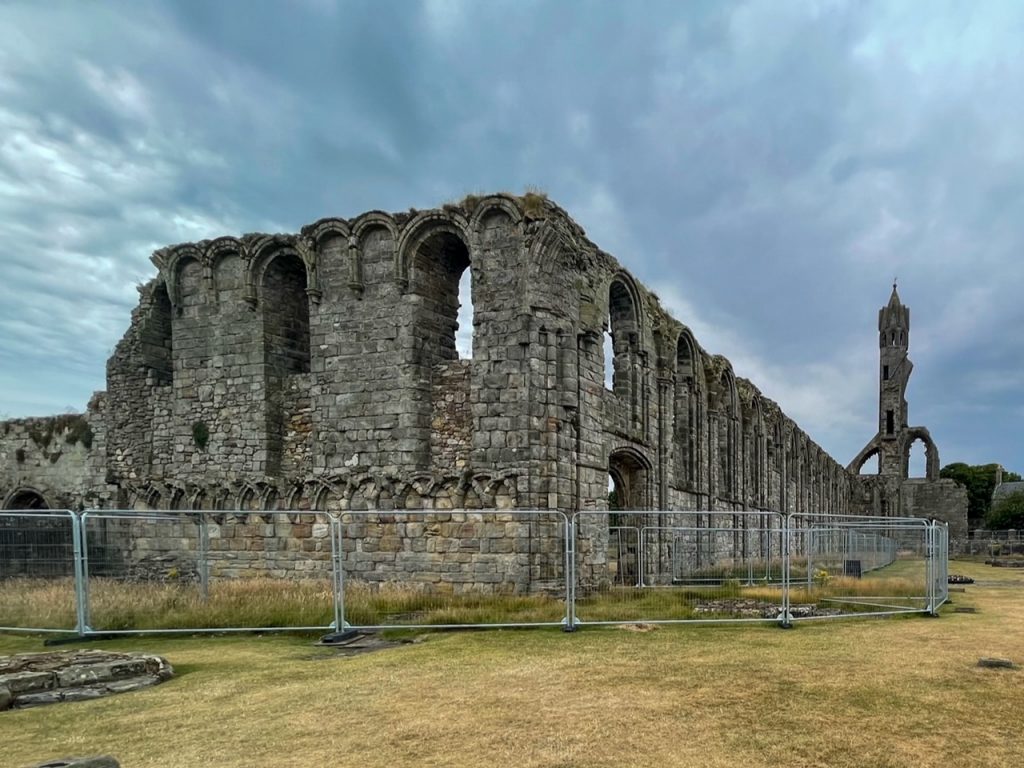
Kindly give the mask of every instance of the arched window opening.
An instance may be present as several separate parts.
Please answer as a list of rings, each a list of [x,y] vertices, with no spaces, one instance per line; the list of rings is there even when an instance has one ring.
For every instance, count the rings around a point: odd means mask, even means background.
[[[467,360],[473,357],[473,317],[472,284],[471,269],[466,268],[463,272],[459,281],[458,290],[459,309],[457,315],[456,347],[458,358]]]
[[[880,472],[880,458],[877,450],[874,450],[867,454],[857,469],[858,475],[878,475]]]
[[[275,257],[267,267],[264,274],[262,300],[266,362],[277,375],[308,373],[310,369],[310,317],[305,264],[296,254],[282,253]]]
[[[719,497],[732,498],[736,491],[736,478],[737,426],[736,422],[737,408],[735,385],[731,375],[727,371],[722,374],[719,392],[718,423],[718,452],[720,481],[718,491]]]
[[[635,361],[638,344],[638,328],[636,307],[628,290],[622,282],[614,280],[609,288],[609,305],[608,328],[611,341],[612,363],[611,390],[625,401],[630,402],[637,389],[633,380],[635,373]],[[633,407],[634,417],[638,415],[637,409]],[[606,364],[605,379],[607,383],[608,373]]]
[[[645,459],[631,450],[615,451],[609,458],[608,474],[609,500],[609,559],[615,582],[623,584],[636,584],[638,580],[641,516],[634,513],[647,507],[647,486],[650,468]]]
[[[692,485],[696,480],[697,469],[698,423],[698,404],[699,400],[695,372],[695,352],[688,337],[684,334],[678,341],[677,350],[675,392],[675,426],[676,478],[684,484]]]
[[[48,510],[49,506],[41,494],[34,490],[30,489],[20,489],[10,496],[4,508],[8,510]]]
[[[614,346],[612,336],[610,329],[606,329],[603,334],[603,349],[604,371],[603,381],[606,390],[610,391],[614,391],[614,367],[615,361]]]
[[[460,355],[460,338],[466,340],[465,346],[467,358],[473,349],[473,288],[469,269],[470,263],[468,248],[456,234],[445,231],[432,235],[419,248],[413,260],[413,273],[410,278],[411,292],[419,300],[420,308],[415,331],[423,341],[417,350],[419,362],[429,366],[458,359]]]
[[[172,384],[173,375],[172,308],[166,287],[162,282],[153,289],[151,307],[140,330],[143,359],[147,368],[147,377],[150,384],[160,386]]]
[[[908,448],[907,467],[907,477],[912,478],[925,478],[928,476],[927,469],[927,445],[923,440],[919,439],[913,440]]]

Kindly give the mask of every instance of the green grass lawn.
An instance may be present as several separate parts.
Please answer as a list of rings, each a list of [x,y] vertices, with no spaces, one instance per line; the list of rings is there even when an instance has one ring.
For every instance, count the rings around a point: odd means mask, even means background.
[[[1024,709],[1024,671],[978,669],[979,656],[1005,656],[1024,663],[1024,573],[954,561],[950,569],[986,581],[953,596],[955,606],[971,605],[978,613],[954,613],[951,606],[940,619],[914,618],[809,623],[787,631],[770,626],[664,627],[642,632],[593,627],[570,635],[548,629],[427,634],[425,641],[348,659],[315,645],[311,636],[152,638],[93,643],[87,647],[142,650],[167,656],[178,675],[162,686],[103,699],[0,714],[0,764],[16,767],[65,754],[112,753],[128,768],[198,766],[238,767],[447,765],[458,766],[788,765],[807,766],[1018,766],[1024,758],[1020,726]],[[0,653],[42,650],[41,638],[0,636]]]

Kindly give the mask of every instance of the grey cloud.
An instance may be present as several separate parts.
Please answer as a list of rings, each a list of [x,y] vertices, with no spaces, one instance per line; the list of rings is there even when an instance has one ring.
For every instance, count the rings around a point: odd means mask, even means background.
[[[1023,367],[1019,286],[1024,280],[1024,142],[1016,129],[1023,119],[1020,8],[996,5],[862,3],[644,3],[642,14],[627,5],[521,1],[436,5],[393,2],[270,4],[128,2],[102,6],[7,4],[0,11],[0,235],[6,242],[0,262],[0,411],[60,410],[102,385],[103,360],[126,324],[136,282],[150,276],[149,251],[166,243],[218,234],[296,227],[324,215],[430,206],[469,192],[541,185],[643,281],[670,289],[694,321],[772,396],[801,415],[805,427],[843,462],[871,435],[875,416],[875,318],[894,273],[914,314],[911,416],[933,428],[945,460],[1001,460],[1022,470],[1020,394],[998,382],[1017,380]],[[16,368],[47,384],[28,393],[9,372]]]

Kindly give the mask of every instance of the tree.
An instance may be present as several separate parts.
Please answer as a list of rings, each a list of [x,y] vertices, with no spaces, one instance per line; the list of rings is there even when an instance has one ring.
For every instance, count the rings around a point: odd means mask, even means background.
[[[994,504],[985,519],[986,528],[993,529],[1024,529],[1024,492],[1016,492],[1001,499]]]
[[[972,465],[960,462],[947,465],[941,469],[940,474],[942,478],[952,479],[967,489],[969,502],[968,517],[972,526],[981,523],[989,511],[996,478],[997,464]],[[1003,478],[1005,482],[1018,481],[1022,479],[1018,473],[1003,471]]]

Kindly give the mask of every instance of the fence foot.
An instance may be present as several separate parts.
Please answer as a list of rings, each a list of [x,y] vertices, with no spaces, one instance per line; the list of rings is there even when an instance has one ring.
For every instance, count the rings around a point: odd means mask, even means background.
[[[789,629],[793,628],[793,617],[791,613],[787,611],[783,611],[777,616],[778,626],[783,629]]]
[[[321,644],[335,644],[345,642],[361,634],[355,630],[347,627],[341,631],[333,632],[323,636],[319,639]]]

